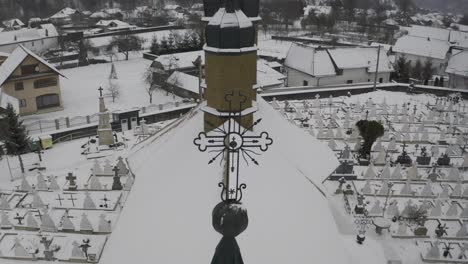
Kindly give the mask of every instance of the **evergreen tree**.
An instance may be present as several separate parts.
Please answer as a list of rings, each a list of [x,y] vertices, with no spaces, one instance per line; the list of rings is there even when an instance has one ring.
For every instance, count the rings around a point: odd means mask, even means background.
[[[151,53],[155,55],[159,55],[161,50],[161,48],[157,38],[156,33],[152,38],[150,49]]]
[[[439,85],[440,87],[444,87],[444,78],[442,75],[440,78]]]
[[[191,35],[191,47],[194,49],[198,49],[202,47],[204,45],[198,40],[200,39],[199,35],[194,32],[192,32]]]
[[[174,34],[172,31],[171,31],[167,40],[168,42],[168,44],[169,50],[173,51],[178,49],[177,48]]]
[[[399,57],[396,63],[395,69],[397,76],[398,80],[401,82],[409,82],[410,70],[410,65],[405,56],[400,56],[402,57]]]
[[[25,173],[24,164],[21,155],[26,153],[29,149],[29,139],[26,134],[24,126],[22,125],[22,121],[19,121],[19,117],[11,104],[7,104],[5,115],[6,130],[3,139],[8,155],[14,155],[18,156],[22,173]]]
[[[432,60],[428,59],[425,63],[422,72],[422,76],[424,81],[424,85],[427,85],[429,80],[431,79],[433,75],[435,70],[433,66]]]
[[[170,47],[169,47],[167,38],[164,35],[162,39],[161,38],[160,47],[160,54],[165,54],[169,53],[170,49]]]
[[[78,65],[81,66],[85,66],[89,65],[87,54],[88,51],[86,46],[83,40],[82,40],[80,41],[79,42],[79,60]]]
[[[439,79],[440,78],[436,77],[434,82],[434,86],[439,86]]]
[[[415,64],[413,68],[412,66],[411,73],[411,77],[415,79],[420,80],[422,77],[422,64],[420,60],[418,59]]]
[[[361,149],[360,148],[360,153],[361,157],[368,157],[370,154],[372,145],[376,140],[377,138],[381,137],[384,133],[384,128],[381,123],[380,123],[376,121],[365,120],[361,120],[356,123],[356,125],[359,130],[360,134],[364,141],[364,143]]]
[[[179,48],[183,51],[189,51],[194,49],[191,46],[191,35],[187,32],[186,32],[183,37],[180,44],[179,43]]]

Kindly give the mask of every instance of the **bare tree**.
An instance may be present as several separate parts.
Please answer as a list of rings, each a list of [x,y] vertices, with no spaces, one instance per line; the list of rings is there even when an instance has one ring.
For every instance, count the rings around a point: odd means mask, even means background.
[[[116,101],[114,100],[120,98],[120,86],[116,83],[110,79],[109,82],[109,84],[107,88],[108,91],[110,96],[111,96],[113,104]]]
[[[156,80],[155,76],[159,75],[160,74],[156,74],[153,70],[153,68],[149,67],[143,74],[143,80],[146,85],[145,84],[145,89],[149,97],[149,103],[152,104],[153,100],[153,93],[154,93],[156,89],[160,87],[156,82]],[[154,70],[157,71],[159,70]]]

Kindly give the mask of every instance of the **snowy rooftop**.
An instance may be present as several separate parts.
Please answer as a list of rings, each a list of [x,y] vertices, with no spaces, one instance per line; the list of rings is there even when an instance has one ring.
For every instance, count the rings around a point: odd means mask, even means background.
[[[8,104],[12,104],[13,108],[17,111],[19,111],[19,104],[18,99],[15,98],[6,94],[0,87],[0,108],[6,109],[4,108],[6,108]]]
[[[24,26],[25,24],[19,19],[15,18],[13,19],[7,20],[2,22],[5,27],[9,28],[13,27],[17,25],[20,26]]]
[[[26,57],[31,56],[41,63],[45,65],[50,69],[58,74],[62,75],[55,67],[51,65],[39,56],[34,53],[28,49],[21,45],[19,45],[10,55],[0,67],[0,87],[5,82],[19,65],[23,62]]]
[[[369,72],[374,72],[376,71],[378,52],[378,47],[358,47],[356,48],[342,48],[328,49],[330,55],[333,60],[339,69],[348,69],[367,68]],[[380,51],[379,72],[389,72],[393,71],[393,67],[392,67],[385,50],[383,47]]]
[[[304,8],[304,16],[306,16],[312,13],[312,12],[316,14],[317,15],[321,14],[325,14],[327,15],[331,13],[331,12],[332,7],[330,6],[309,5]]]
[[[171,85],[178,87],[196,94],[199,94],[199,81],[197,77],[181,72],[176,71],[172,73],[172,74],[167,80],[166,82]]]
[[[103,26],[107,27],[108,26],[120,27],[131,26],[127,23],[119,20],[101,20],[95,24],[98,26]]]
[[[285,66],[289,67],[314,76],[331,76],[336,75],[335,69],[332,61],[326,50],[318,50],[312,47],[304,45],[294,43],[291,47],[287,55],[285,62]]]
[[[462,51],[452,56],[449,61],[446,70],[447,73],[449,73],[466,77],[468,77],[468,51]]]
[[[202,59],[202,63],[204,64],[204,52],[202,51],[193,51],[191,52],[178,53],[172,54],[162,55],[155,59],[154,61],[155,63],[159,63],[163,66],[165,70],[174,70],[176,69],[178,70],[195,67],[193,63],[200,55]]]
[[[393,51],[397,53],[401,53],[440,59],[445,59],[446,55],[450,48],[450,45],[448,41],[443,41],[435,39],[429,39],[426,37],[418,37],[407,35],[399,38],[393,48]]]
[[[21,42],[41,39],[49,37],[57,37],[58,34],[54,26],[50,24],[45,24],[40,26],[43,28],[26,28],[13,31],[0,32],[0,45],[4,45],[8,44]]]
[[[69,7],[65,7],[67,8],[64,8],[50,17],[50,18],[55,19],[66,18],[74,14],[79,11]]]
[[[223,168],[217,164],[208,165],[207,161],[212,157],[209,153],[200,153],[193,144],[193,140],[203,128],[203,113],[198,109],[179,124],[161,136],[153,138],[129,155],[129,163],[136,176],[136,180],[123,212],[101,258],[102,264],[120,264],[138,261],[144,263],[209,263],[221,236],[214,231],[211,225],[211,210],[219,201],[220,191],[217,187]],[[339,234],[326,198],[321,189],[321,182],[339,163],[328,147],[286,121],[267,104],[261,100],[260,110],[254,117],[263,119],[254,132],[269,131],[274,143],[270,150],[258,157],[261,166],[241,165],[241,178],[248,186],[243,195],[243,200],[249,214],[249,228],[237,238],[245,263],[293,263],[297,264],[314,262],[321,263],[356,263],[349,255]],[[139,224],[137,219],[143,220],[151,225]]]

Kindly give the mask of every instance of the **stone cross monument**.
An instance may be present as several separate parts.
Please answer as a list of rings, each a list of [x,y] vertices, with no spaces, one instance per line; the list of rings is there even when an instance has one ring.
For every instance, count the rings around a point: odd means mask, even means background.
[[[114,144],[114,140],[113,133],[110,122],[110,118],[109,113],[105,106],[104,98],[102,93],[103,89],[101,86],[99,89],[98,89],[100,93],[99,102],[99,119],[98,130],[99,144],[100,146],[105,145],[110,145]]]

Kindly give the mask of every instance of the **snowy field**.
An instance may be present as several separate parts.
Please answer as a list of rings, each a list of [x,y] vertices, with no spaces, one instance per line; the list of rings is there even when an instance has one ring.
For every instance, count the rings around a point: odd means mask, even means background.
[[[110,93],[106,90],[109,86],[109,75],[111,71],[111,63],[98,64],[75,68],[62,70],[61,72],[66,78],[60,77],[62,96],[64,110],[48,113],[26,116],[23,118],[26,123],[41,119],[53,119],[63,117],[70,117],[91,115],[99,112],[98,98],[99,94],[98,88],[102,86],[104,95]],[[109,96],[106,97],[106,105],[109,111],[130,109],[136,107],[150,106],[149,97],[144,88],[148,86],[143,80],[143,74],[150,65],[151,61],[141,58],[132,58],[127,61],[123,60],[114,62],[116,68],[118,79],[113,81],[119,86],[120,92],[120,97],[113,103]],[[183,100],[176,96],[168,95],[162,91],[158,91],[153,94],[153,104],[162,104]]]

